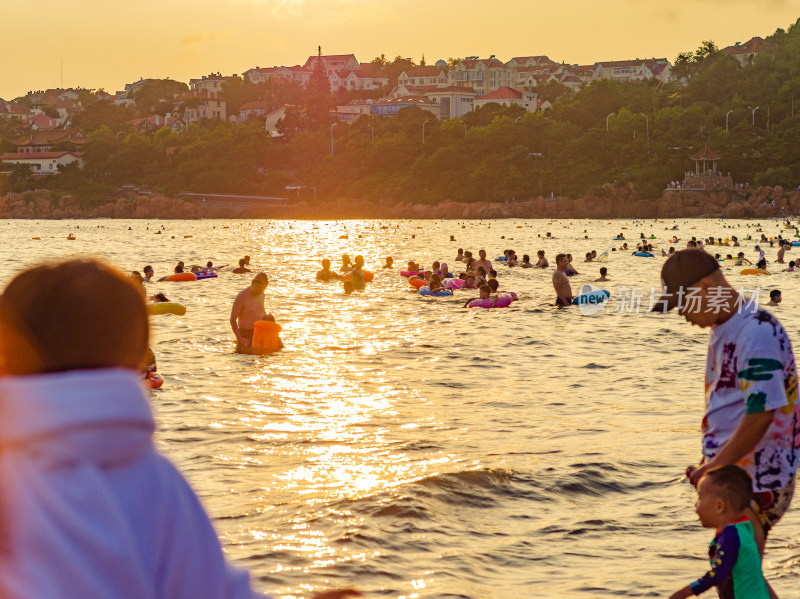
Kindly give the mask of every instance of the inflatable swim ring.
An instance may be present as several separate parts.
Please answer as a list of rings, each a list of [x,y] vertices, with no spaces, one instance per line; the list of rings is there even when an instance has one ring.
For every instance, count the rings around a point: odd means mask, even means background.
[[[374,273],[370,271],[364,271],[364,281],[366,282],[370,282],[372,281],[374,277]],[[348,273],[342,277],[342,281],[346,281],[350,280],[352,274]]]
[[[494,261],[500,262],[504,261],[508,261],[508,257],[506,256],[499,256],[501,257],[496,257]]]
[[[585,293],[573,298],[572,305],[591,304],[599,304],[604,302],[610,298],[610,292],[606,290],[598,290]]]
[[[739,273],[742,275],[772,275],[767,271],[762,269],[754,268],[747,268],[749,269],[744,269]]]
[[[485,299],[477,298],[470,301],[467,307],[471,308],[478,307],[490,309],[491,308],[501,308],[508,307],[513,301],[517,300],[517,295],[513,292],[498,293],[496,297],[492,297]]]
[[[196,280],[201,280],[211,278],[217,278],[218,276],[219,275],[215,272],[208,271],[204,272],[200,272],[196,273],[195,272]]]
[[[186,308],[185,306],[175,302],[158,302],[156,303],[147,304],[147,313],[153,315],[173,314],[175,315],[182,316],[186,314]]]
[[[654,257],[654,254],[647,252],[636,252],[635,251],[634,256],[641,257]]]
[[[259,353],[257,354],[276,352],[283,348],[283,344],[279,336],[282,327],[277,323],[267,320],[259,320],[254,323],[254,332],[251,347],[252,353]]]
[[[423,279],[419,278],[413,278],[409,279],[409,284],[413,287],[419,290],[421,288],[429,285],[427,281]]]
[[[158,389],[163,385],[164,381],[163,377],[157,373],[149,372],[145,377],[145,384],[151,389]]]
[[[171,281],[175,282],[180,281],[197,281],[197,276],[193,273],[189,273],[186,272],[182,273],[177,273],[169,276],[164,279],[167,281]]]
[[[414,276],[423,272],[424,271],[418,270],[414,271],[410,271],[404,270],[406,271],[400,271],[400,275],[404,277],[409,277]]]
[[[419,294],[422,296],[440,297],[445,296],[449,296],[453,295],[453,291],[449,289],[442,289],[432,294],[429,286],[424,286],[419,288]]]
[[[445,287],[452,289],[461,289],[465,284],[465,280],[458,278],[453,278],[451,279],[447,279],[444,283]]]

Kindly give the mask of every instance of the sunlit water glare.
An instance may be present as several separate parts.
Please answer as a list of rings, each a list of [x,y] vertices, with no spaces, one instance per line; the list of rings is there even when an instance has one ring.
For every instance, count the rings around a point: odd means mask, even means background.
[[[660,250],[672,236],[760,236],[750,221],[464,221],[0,221],[4,244],[0,281],[4,283],[19,269],[44,259],[81,254],[98,255],[129,271],[152,263],[158,277],[168,274],[176,262],[227,264],[246,254],[270,276],[266,305],[283,327],[284,351],[263,358],[236,354],[228,321],[231,302],[250,277],[223,272],[218,279],[186,283],[153,283],[147,287],[187,306],[186,316],[152,316],[153,347],[166,385],[152,394],[160,447],[188,477],[210,512],[230,557],[251,570],[257,588],[287,599],[338,586],[357,586],[369,597],[503,599],[522,597],[666,596],[705,572],[707,545],[713,535],[696,522],[693,488],[680,480],[685,467],[699,459],[703,379],[707,332],[688,326],[678,315],[656,316],[617,311],[622,286],[643,288],[643,313],[664,259],[633,257],[610,239],[623,230],[628,240],[655,233]],[[542,248],[554,266],[556,252],[572,252],[579,274],[572,286],[595,280],[601,265],[582,263],[587,250],[608,251],[609,283],[599,285],[613,294],[606,310],[590,316],[553,307],[552,270],[497,267],[502,290],[515,290],[521,299],[506,310],[463,309],[463,302],[476,292],[458,292],[452,298],[420,298],[398,273],[407,260],[453,262],[458,247],[499,256],[506,247],[533,256]],[[772,533],[764,568],[777,593],[794,597],[800,578],[800,505],[796,505]],[[771,277],[743,277],[735,266],[722,265],[736,287],[762,285],[762,303],[772,288],[782,288],[784,301],[775,312],[800,348],[800,273],[777,273]],[[337,264],[343,253],[363,254],[376,276],[365,292],[346,297],[338,283],[318,283],[313,278],[323,256]],[[768,236],[784,233],[778,221],[764,222]],[[390,254],[397,268],[385,272],[379,267]],[[753,261],[755,241],[741,247]],[[773,262],[778,248],[767,248],[767,259]]]

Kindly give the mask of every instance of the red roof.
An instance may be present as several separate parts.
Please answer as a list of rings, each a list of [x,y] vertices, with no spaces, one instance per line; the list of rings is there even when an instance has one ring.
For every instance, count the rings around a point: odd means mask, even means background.
[[[71,154],[78,158],[82,157],[85,153],[81,152],[57,151],[54,152],[11,153],[0,155],[0,161],[29,159],[33,160],[40,159],[54,159],[62,156],[66,154]]]
[[[85,143],[89,140],[80,134],[76,129],[58,129],[56,130],[43,130],[35,131],[26,137],[12,142],[15,146],[26,146],[47,145],[67,141],[76,144],[81,144]]]
[[[519,90],[507,86],[503,86],[494,91],[477,98],[479,100],[504,100],[513,99],[517,100],[522,99],[523,92]]]
[[[706,145],[702,151],[694,155],[690,156],[690,159],[700,161],[698,160],[703,160],[712,161],[719,160],[721,157],[707,147]]]
[[[768,44],[762,37],[754,37],[744,43],[731,46],[724,48],[721,52],[728,55],[749,54],[755,54],[763,50]]]
[[[43,114],[38,114],[26,120],[29,126],[35,125],[40,129],[55,129],[59,127],[61,123],[58,119],[54,119]]]

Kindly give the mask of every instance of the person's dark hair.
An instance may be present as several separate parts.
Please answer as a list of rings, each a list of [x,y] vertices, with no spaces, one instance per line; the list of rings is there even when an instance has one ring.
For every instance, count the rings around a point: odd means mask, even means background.
[[[770,291],[770,299],[774,299],[779,296],[781,295],[781,291],[777,289]]]
[[[497,273],[496,270],[492,269],[490,269],[489,273],[487,273],[490,277],[495,278],[497,277]]]
[[[211,268],[213,267],[213,263],[212,261],[208,261],[206,265],[207,268]]]
[[[479,287],[479,291],[484,292],[491,293],[491,289],[489,285],[488,284],[484,284]]]
[[[12,374],[24,374],[118,367],[139,368],[145,357],[148,342],[149,330],[143,288],[119,271],[95,259],[73,259],[65,261],[48,263],[22,271],[9,282],[0,298],[0,325],[5,344],[6,370]]]
[[[709,471],[703,478],[709,480],[716,488],[722,498],[729,502],[735,511],[740,512],[744,511],[751,503],[753,499],[752,482],[748,473],[740,467],[733,465],[726,465]]]
[[[558,254],[557,254],[555,258],[556,263],[557,263],[562,260],[566,260],[567,259],[567,255],[562,253]]]
[[[144,273],[146,273],[149,271],[153,271],[153,267],[150,265],[146,265],[143,270]]]
[[[757,266],[760,269],[766,270],[766,260],[764,259],[762,259],[758,261]]]
[[[170,300],[162,293],[158,293],[154,295],[156,303],[157,302],[169,302]]]
[[[244,258],[240,259],[239,258],[238,265],[239,263],[239,267],[244,267],[245,262]]]
[[[687,247],[692,247],[696,248],[697,246],[697,245],[696,241],[692,240],[691,240],[687,243]]]
[[[493,278],[486,283],[486,285],[490,288],[492,292],[496,292],[499,288],[499,284],[497,280]]]
[[[179,262],[176,266],[174,270],[175,274],[179,274],[184,272],[184,264],[181,262]]]
[[[607,273],[607,269],[606,267],[602,267],[601,266],[600,271],[601,276],[605,276]]]
[[[529,262],[530,260],[530,258],[528,254],[523,254],[523,261],[525,262]]]

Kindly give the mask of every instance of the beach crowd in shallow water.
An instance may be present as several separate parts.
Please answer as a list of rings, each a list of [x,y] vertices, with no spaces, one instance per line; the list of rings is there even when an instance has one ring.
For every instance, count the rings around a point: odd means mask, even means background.
[[[11,597],[137,597],[181,596],[255,597],[246,574],[228,565],[208,518],[182,477],[154,448],[151,439],[155,425],[136,372],[148,367],[148,310],[140,282],[94,260],[72,260],[26,269],[9,283],[0,299],[0,353],[4,375],[0,381],[0,401],[5,417],[0,439],[0,464],[5,498],[0,508],[4,547],[0,555],[0,594]],[[714,249],[741,244],[738,239],[688,239],[684,250],[674,249],[682,240],[674,236],[661,268],[657,312],[675,310],[691,324],[711,329],[706,376],[706,415],[703,421],[702,461],[686,469],[687,479],[698,488],[697,514],[702,525],[716,531],[710,550],[710,572],[671,596],[686,597],[716,587],[722,597],[774,597],[760,571],[766,537],[788,509],[793,495],[800,442],[796,366],[787,333],[774,315],[760,307],[743,311],[741,299],[722,273],[719,265],[729,260],[745,267],[747,259]],[[458,276],[441,260],[424,271],[415,261],[407,262],[407,280],[432,295],[462,289],[479,290],[478,300],[488,300],[496,308],[501,294],[497,268],[550,268],[543,250],[536,264],[508,249],[492,263],[481,249],[476,259],[469,250],[457,254]],[[257,323],[267,318],[263,299],[268,277],[259,271],[232,304],[231,326],[239,348],[253,345]],[[368,283],[362,255],[350,265],[348,257],[336,274],[325,261],[317,280],[348,280],[356,291]],[[569,254],[557,254],[553,283],[558,306],[568,307],[577,296],[564,291],[563,281],[579,273]],[[756,266],[768,274],[763,247],[779,245],[778,265],[794,245],[782,237],[753,239],[748,234],[741,241],[758,242]],[[638,258],[655,258],[655,245],[642,238],[633,254]],[[316,595],[328,598],[355,596],[357,592],[346,588]],[[215,269],[210,263],[189,278],[167,280],[175,283]],[[152,269],[145,268],[143,280],[152,280]],[[387,258],[383,270],[392,270],[394,261]],[[601,259],[590,251],[585,263]],[[180,262],[174,274],[187,274]],[[153,305],[166,302],[155,294]],[[253,330],[245,326],[253,316]]]

